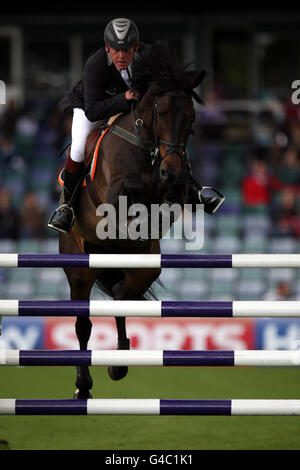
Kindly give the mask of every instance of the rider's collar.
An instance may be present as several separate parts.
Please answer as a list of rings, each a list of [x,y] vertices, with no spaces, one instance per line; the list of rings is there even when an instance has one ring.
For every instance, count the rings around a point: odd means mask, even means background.
[[[106,51],[107,64],[109,67],[112,63],[112,61],[109,53],[107,52]]]

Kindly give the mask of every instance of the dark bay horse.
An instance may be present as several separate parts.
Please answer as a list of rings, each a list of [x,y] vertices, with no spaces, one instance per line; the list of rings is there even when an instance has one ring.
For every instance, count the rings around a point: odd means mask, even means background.
[[[187,202],[189,165],[185,147],[194,117],[193,97],[201,102],[194,90],[204,78],[204,72],[191,72],[180,66],[169,53],[164,45],[153,47],[134,64],[133,89],[140,92],[140,100],[130,113],[119,116],[116,123],[125,136],[135,136],[135,143],[114,133],[115,125],[111,126],[102,139],[99,159],[93,181],[94,188],[101,202],[112,205],[117,208],[120,195],[127,196],[129,203],[142,203],[147,207],[155,203],[178,203],[182,206]],[[101,218],[96,213],[96,208],[86,187],[82,187],[79,195],[76,220],[71,231],[67,234],[59,233],[59,245],[60,253],[160,253],[159,237],[155,239],[99,239],[96,228]],[[146,300],[145,294],[160,274],[160,269],[102,269],[64,268],[70,287],[70,300],[88,300],[95,281],[113,300]],[[75,398],[89,398],[92,386],[92,379],[87,366],[78,366]],[[81,350],[87,348],[92,326],[90,318],[77,316],[75,328]],[[116,317],[116,322],[118,337],[118,349],[131,349],[126,333],[125,317]],[[119,380],[126,375],[128,368],[112,366],[108,368],[110,377],[114,380]],[[97,131],[93,131],[87,140],[85,153],[89,154],[94,144]]]

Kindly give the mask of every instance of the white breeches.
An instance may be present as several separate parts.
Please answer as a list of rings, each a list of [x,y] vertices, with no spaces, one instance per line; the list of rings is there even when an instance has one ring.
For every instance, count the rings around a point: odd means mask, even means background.
[[[101,121],[92,122],[88,120],[83,109],[78,108],[74,108],[73,113],[72,129],[71,134],[72,138],[70,155],[72,160],[76,162],[82,162],[84,158],[84,152],[86,140],[89,134],[94,130],[98,128]]]

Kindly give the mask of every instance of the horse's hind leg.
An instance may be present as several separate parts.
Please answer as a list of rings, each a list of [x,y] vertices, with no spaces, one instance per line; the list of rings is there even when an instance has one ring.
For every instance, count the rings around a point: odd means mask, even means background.
[[[118,339],[117,350],[130,350],[130,340],[127,336],[126,331],[126,317],[115,317],[118,335]],[[128,372],[128,366],[108,366],[108,373],[112,380],[120,380],[126,376]]]

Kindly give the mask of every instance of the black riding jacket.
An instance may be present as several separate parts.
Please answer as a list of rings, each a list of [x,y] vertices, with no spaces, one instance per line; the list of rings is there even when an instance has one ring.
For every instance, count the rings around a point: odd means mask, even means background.
[[[101,120],[105,120],[118,113],[130,111],[131,101],[125,99],[125,92],[129,89],[121,75],[113,63],[109,65],[107,59],[107,54],[103,46],[93,54],[88,60],[84,68],[82,78],[68,91],[66,95],[60,102],[60,106],[63,111],[74,108],[80,108],[84,110],[87,117],[91,122]],[[141,43],[139,47],[139,52],[135,52],[136,55],[142,52],[146,47],[151,47]]]

